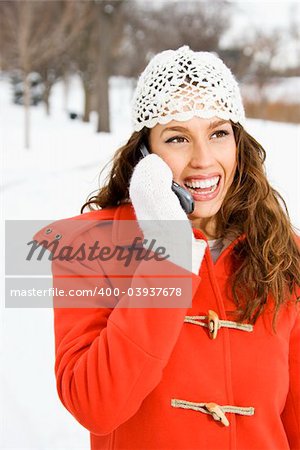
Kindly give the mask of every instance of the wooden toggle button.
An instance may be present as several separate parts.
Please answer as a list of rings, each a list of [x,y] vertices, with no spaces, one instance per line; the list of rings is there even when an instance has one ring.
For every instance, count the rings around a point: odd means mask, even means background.
[[[219,405],[215,403],[206,403],[205,406],[207,410],[211,413],[214,419],[214,420],[219,421],[225,426],[229,426],[229,422],[226,416]]]
[[[217,314],[213,310],[209,310],[208,313],[208,321],[209,337],[212,339],[216,339],[218,330],[219,328],[219,318]]]

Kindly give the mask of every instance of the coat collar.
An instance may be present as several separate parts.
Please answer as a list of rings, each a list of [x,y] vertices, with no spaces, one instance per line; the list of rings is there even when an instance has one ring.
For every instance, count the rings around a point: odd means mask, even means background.
[[[138,223],[132,203],[125,203],[118,206],[115,210],[113,218],[112,229],[112,241],[114,245],[123,246],[130,246],[133,242],[136,237],[144,238]]]

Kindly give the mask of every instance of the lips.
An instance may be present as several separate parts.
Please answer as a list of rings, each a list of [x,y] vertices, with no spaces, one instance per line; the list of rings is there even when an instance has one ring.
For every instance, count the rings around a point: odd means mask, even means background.
[[[202,175],[192,176],[185,178],[184,183],[185,188],[191,193],[195,201],[207,201],[211,200],[217,196],[219,192],[220,188],[220,184],[221,176],[219,173],[213,173],[206,175]]]

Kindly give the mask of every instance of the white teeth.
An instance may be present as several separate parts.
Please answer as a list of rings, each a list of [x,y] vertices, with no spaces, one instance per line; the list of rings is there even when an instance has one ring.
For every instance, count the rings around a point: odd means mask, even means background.
[[[209,194],[213,192],[217,189],[218,184],[216,184],[212,186],[210,190],[205,192],[205,193],[202,194],[205,195]],[[195,190],[192,188],[188,187],[188,190],[193,193],[195,193]]]
[[[188,181],[184,184],[188,187],[193,188],[207,188],[213,186],[215,186],[216,187],[218,182],[220,178],[218,175],[217,177],[209,178],[211,179],[192,181]]]

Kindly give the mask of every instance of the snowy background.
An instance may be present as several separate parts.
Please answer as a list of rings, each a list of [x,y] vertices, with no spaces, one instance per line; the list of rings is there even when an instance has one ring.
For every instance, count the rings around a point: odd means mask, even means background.
[[[70,120],[64,108],[65,102],[62,84],[57,84],[54,88],[51,99],[51,116],[47,117],[42,106],[31,108],[31,150],[23,149],[23,107],[11,105],[11,90],[7,79],[3,76],[0,80],[1,130],[1,153],[3,170],[1,208],[4,219],[43,219],[51,221],[80,214],[80,208],[89,194],[99,186],[99,173],[118,147],[125,143],[131,132],[128,109],[132,92],[130,83],[121,78],[111,78],[110,86],[112,133],[95,133],[96,117],[87,125],[78,120]],[[3,309],[1,313],[2,336],[1,340],[2,370],[2,449],[89,449],[89,433],[75,421],[60,403],[56,392],[54,372],[53,310],[37,309]],[[300,126],[257,120],[248,120],[246,128],[267,150],[266,168],[270,182],[283,196],[287,203],[292,221],[296,227],[300,227]],[[83,100],[77,79],[73,77],[68,100],[68,111],[81,111]]]

